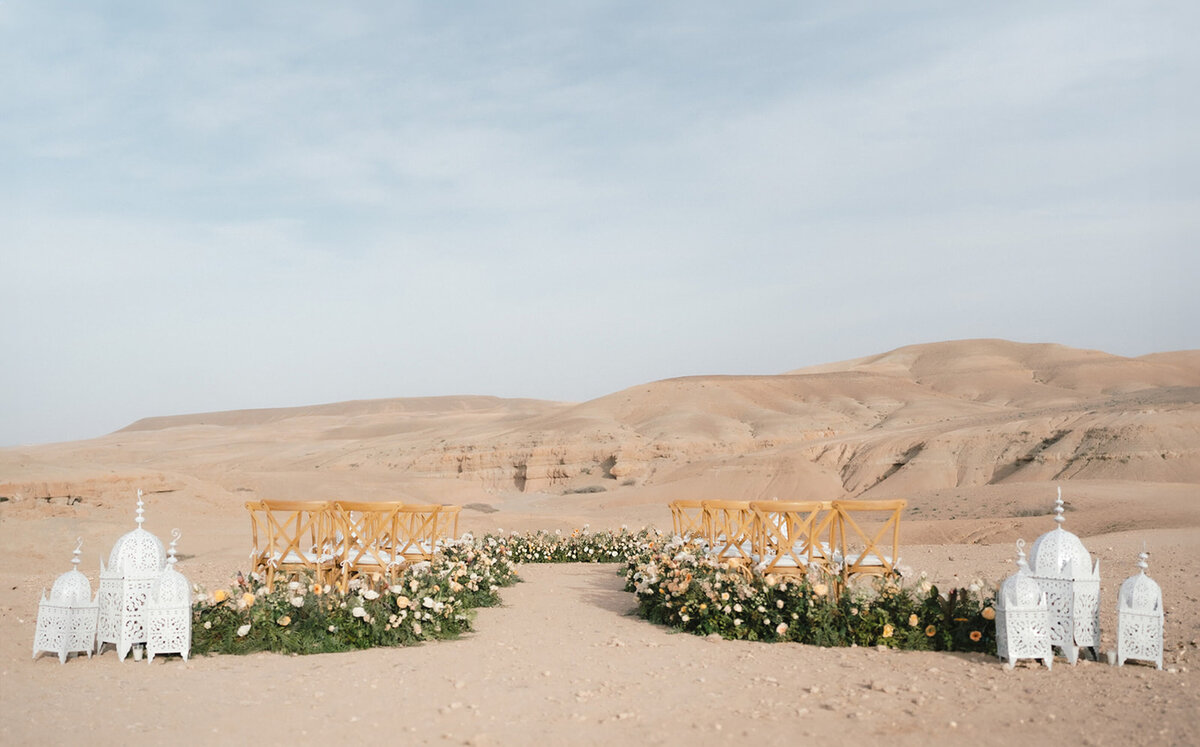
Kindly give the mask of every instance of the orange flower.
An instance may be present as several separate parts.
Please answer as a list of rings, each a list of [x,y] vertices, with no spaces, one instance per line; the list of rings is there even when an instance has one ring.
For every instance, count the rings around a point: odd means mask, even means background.
[[[316,595],[321,595],[323,591],[322,585],[318,583],[314,583],[311,588],[311,592]]]
[[[933,637],[936,633],[936,627],[932,625],[928,625],[925,630],[926,637]]]
[[[993,620],[995,617],[995,609],[989,606],[983,609],[982,613],[982,617],[987,620]]]
[[[970,639],[974,642],[980,641],[982,637],[982,632],[975,630],[970,632]]]

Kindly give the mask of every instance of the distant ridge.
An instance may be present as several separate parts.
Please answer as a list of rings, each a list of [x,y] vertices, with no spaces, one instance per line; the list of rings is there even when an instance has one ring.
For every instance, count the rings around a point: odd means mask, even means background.
[[[447,396],[356,400],[314,405],[279,408],[263,408],[151,417],[140,419],[121,429],[116,433],[153,430],[187,426],[208,425],[229,427],[263,425],[300,417],[352,417],[373,415],[468,412],[482,412],[505,408],[514,409],[552,409],[562,404],[547,401],[517,398],[513,399],[482,395],[449,395]]]
[[[37,453],[52,467],[78,449],[77,463],[162,475],[165,483],[187,474],[216,493],[253,487],[278,495],[314,497],[414,495],[429,501],[489,502],[492,495],[531,494],[558,501],[589,494],[623,505],[659,503],[666,497],[749,500],[791,497],[816,500],[909,496],[935,491],[1072,480],[1200,485],[1200,351],[1178,351],[1131,358],[1064,346],[983,339],[906,346],[877,355],[770,375],[689,376],[645,383],[578,404],[485,396],[400,398],[145,418],[101,439],[19,452],[0,451],[0,473],[38,478]]]

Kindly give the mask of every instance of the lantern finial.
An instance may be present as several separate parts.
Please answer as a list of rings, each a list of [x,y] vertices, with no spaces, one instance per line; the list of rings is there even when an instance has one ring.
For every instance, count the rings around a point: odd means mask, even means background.
[[[82,545],[82,537],[77,537],[77,544],[73,552],[72,563],[74,570],[78,570],[78,566],[80,562],[81,549]]]
[[[168,563],[172,566],[177,562],[176,553],[176,545],[181,535],[179,528],[172,529],[172,539],[169,546],[169,552]]]
[[[1019,569],[1028,572],[1028,566],[1025,553],[1024,552],[1025,541],[1022,539],[1017,539],[1016,544],[1018,551],[1018,557],[1017,564]]]
[[[1064,508],[1064,503],[1062,499],[1062,494],[1061,487],[1057,487],[1057,496],[1056,505],[1054,510],[1055,516],[1054,521],[1060,525],[1065,521],[1063,516]]]
[[[1148,560],[1149,555],[1146,549],[1146,544],[1144,541],[1142,551],[1138,556],[1139,560],[1136,565],[1140,568],[1143,575],[1148,567],[1147,558]]]
[[[144,513],[143,491],[138,488],[138,500],[136,512],[137,516],[135,520],[140,529],[145,520],[143,515]]]

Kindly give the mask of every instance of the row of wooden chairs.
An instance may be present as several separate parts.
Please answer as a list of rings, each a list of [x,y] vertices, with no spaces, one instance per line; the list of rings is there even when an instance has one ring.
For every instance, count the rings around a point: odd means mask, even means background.
[[[735,564],[762,564],[765,573],[804,575],[812,568],[819,569],[842,588],[857,576],[898,576],[899,524],[905,500],[837,500],[803,502],[675,501],[670,504],[675,534],[699,542],[723,561]]]
[[[262,572],[269,589],[277,577],[309,572],[322,585],[335,583],[345,592],[351,578],[367,575],[387,576],[392,582],[400,569],[412,563],[430,559],[435,551],[448,540],[457,537],[459,506],[405,504],[400,502],[306,501],[285,501],[264,500],[245,503],[250,516],[253,547],[251,558],[254,570]]]

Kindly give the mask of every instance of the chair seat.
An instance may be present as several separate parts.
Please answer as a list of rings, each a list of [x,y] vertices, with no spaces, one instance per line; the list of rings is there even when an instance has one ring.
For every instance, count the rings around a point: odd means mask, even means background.
[[[353,553],[342,560],[342,563],[351,566],[389,566],[397,564],[402,564],[405,560],[403,555],[395,554],[386,551],[376,550],[369,553],[365,552]]]
[[[894,562],[890,557],[885,555],[881,557],[873,553],[864,555],[854,554],[845,555],[844,559],[845,565],[850,566],[859,565],[859,567],[894,567],[898,561]]]
[[[320,554],[314,553],[299,553],[291,551],[282,556],[277,552],[272,554],[269,559],[272,564],[277,565],[283,564],[290,565],[317,565],[332,564],[335,559],[333,555],[324,553]]]

